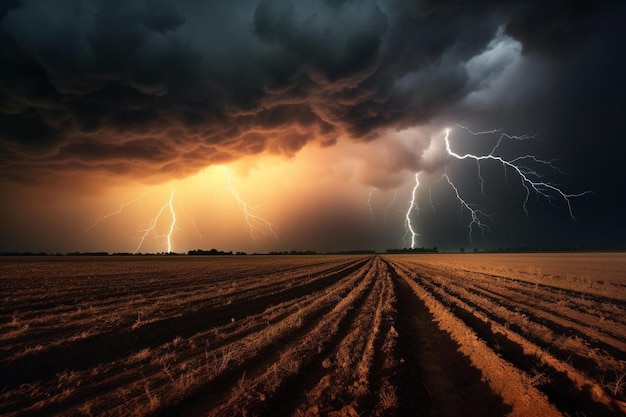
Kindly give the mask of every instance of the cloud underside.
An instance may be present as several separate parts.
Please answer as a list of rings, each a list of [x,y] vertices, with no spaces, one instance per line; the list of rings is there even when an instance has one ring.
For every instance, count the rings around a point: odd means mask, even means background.
[[[10,180],[36,182],[79,173],[159,181],[193,174],[204,167],[262,153],[292,156],[309,142],[331,147],[340,138],[370,143],[392,131],[418,126],[469,98],[484,97],[492,81],[523,56],[558,59],[568,53],[592,29],[590,20],[599,7],[593,2],[559,2],[557,7],[537,1],[373,1],[321,0],[307,1],[249,0],[218,2],[159,0],[121,1],[102,0],[68,1],[26,0],[4,3],[0,11],[0,177]],[[389,164],[388,170],[421,168],[420,154],[430,144],[421,140],[414,157],[404,157],[400,164]],[[396,146],[400,155],[407,152],[406,146]]]

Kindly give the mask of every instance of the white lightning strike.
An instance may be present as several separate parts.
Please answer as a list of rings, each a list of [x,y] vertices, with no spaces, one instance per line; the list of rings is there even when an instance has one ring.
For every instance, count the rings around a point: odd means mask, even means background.
[[[153,234],[155,238],[166,238],[167,246],[167,253],[172,253],[172,238],[174,229],[178,228],[177,221],[177,215],[174,206],[174,200],[175,190],[173,188],[168,201],[161,206],[157,214],[151,221],[146,229],[139,230],[142,235],[136,248],[133,253],[137,254],[150,234]],[[119,215],[130,205],[142,199],[153,191],[149,191],[134,199],[124,203],[115,211],[100,217],[86,230],[89,231],[112,216]],[[167,208],[169,211],[170,222],[168,232],[164,234],[157,234],[156,229],[162,216]],[[187,214],[181,205],[184,215],[188,217],[197,233],[200,238],[202,238],[193,218]]]
[[[590,190],[579,193],[567,193],[557,186],[542,180],[542,174],[523,164],[529,162],[546,167],[553,171],[564,173],[554,164],[555,160],[543,160],[529,154],[510,159],[506,159],[496,154],[505,139],[522,141],[535,138],[535,135],[510,135],[499,129],[475,132],[464,126],[457,125],[473,136],[486,135],[499,135],[497,142],[490,152],[486,155],[466,154],[460,154],[453,151],[449,139],[450,129],[445,129],[444,140],[448,159],[453,158],[457,160],[474,160],[477,166],[477,174],[482,195],[486,194],[484,188],[485,182],[481,170],[481,163],[488,161],[496,162],[503,167],[505,176],[509,170],[515,174],[526,191],[522,205],[525,215],[529,215],[527,204],[532,193],[544,198],[551,203],[561,201],[565,203],[570,218],[575,221],[572,206],[572,199],[592,193]],[[452,189],[461,206],[461,212],[468,212],[471,219],[468,225],[468,242],[473,243],[474,231],[479,230],[483,238],[485,238],[485,232],[490,230],[486,220],[491,220],[491,216],[465,200],[456,186],[445,171],[440,179],[429,184],[429,201],[434,213],[435,207],[433,202],[432,189],[434,184],[445,181]],[[410,213],[416,205],[415,196],[419,184],[418,179],[418,174],[415,174],[416,183],[412,191],[410,205],[405,217],[405,230],[404,241],[410,232],[411,236],[411,248],[414,248],[416,234],[411,224]]]
[[[442,177],[441,179],[435,182],[431,182],[429,185],[428,194],[429,192],[429,203],[433,212],[436,212],[436,208],[433,202],[432,192],[432,188],[434,184],[442,181],[443,179]]]
[[[519,140],[519,141],[536,138],[536,135],[525,134],[523,135],[510,135],[506,133],[501,129],[495,129],[487,131],[483,131],[475,132],[464,126],[457,124],[457,126],[465,130],[469,133],[474,136],[488,135],[495,134],[500,134],[495,146],[492,149],[489,155],[493,155],[497,150],[501,144],[503,139]],[[481,194],[485,197],[485,191],[484,189],[485,181],[482,175],[480,161],[476,160],[477,168],[477,174],[480,184]],[[557,168],[550,164],[553,168]],[[535,162],[539,162],[537,159]],[[505,173],[506,176],[506,170]]]
[[[171,238],[175,228],[176,228],[176,214],[173,206],[174,192],[174,188],[171,192],[169,200],[160,208],[156,216],[155,216],[147,229],[143,230],[144,234],[143,234],[137,247],[133,253],[137,253],[143,244],[145,240],[150,233],[154,234],[156,238],[166,237],[167,241],[167,252],[171,254]],[[170,225],[168,233],[164,235],[160,235],[156,234],[156,228],[160,218],[166,208],[169,208],[171,219]]]
[[[469,242],[473,245],[473,234],[474,226],[479,228],[484,239],[485,237],[485,230],[490,230],[487,224],[483,223],[482,218],[486,218],[491,219],[491,216],[480,210],[471,206],[461,197],[457,188],[452,182],[445,172],[441,179],[442,181],[444,178],[453,190],[457,199],[461,204],[462,208],[468,211],[471,217],[471,221],[468,225],[469,233]],[[432,201],[431,204],[432,207]]]
[[[397,198],[398,194],[398,188],[396,188],[394,193],[393,197],[387,205],[384,212],[384,219],[385,223],[387,223],[388,213],[389,210],[395,202]]]
[[[471,159],[475,161],[479,166],[481,161],[485,161],[489,160],[501,164],[505,170],[509,168],[515,172],[526,192],[526,195],[522,207],[528,217],[527,204],[532,190],[539,196],[546,198],[551,203],[557,200],[562,200],[566,205],[571,219],[576,221],[571,204],[571,200],[591,193],[590,191],[572,194],[566,193],[556,186],[541,180],[541,176],[535,171],[519,164],[525,160],[530,160],[536,163],[547,166],[553,169],[558,169],[553,165],[553,161],[547,161],[539,159],[531,155],[524,155],[511,160],[507,160],[494,154],[501,142],[502,138],[507,138],[521,140],[532,138],[533,137],[528,135],[522,136],[513,136],[502,133],[496,145],[490,153],[486,155],[479,155],[467,154],[461,155],[452,151],[449,139],[450,129],[446,129],[444,138],[448,155],[459,160]],[[462,127],[473,134],[469,129]],[[449,177],[447,181],[451,184]],[[476,135],[485,133],[479,132]]]
[[[190,216],[186,211],[184,207],[179,201],[179,206],[181,207],[183,215],[189,219],[199,239],[202,239],[202,236],[199,230],[193,217]]]
[[[111,217],[120,214],[128,206],[140,200],[144,197],[150,193],[150,191],[148,191],[136,198],[122,204],[120,206],[117,210],[106,215],[101,216],[95,220],[93,224],[87,228],[87,232],[89,231],[104,221]]]
[[[372,188],[369,193],[368,195],[367,204],[370,213],[372,226],[374,225],[374,213],[373,208],[371,204],[371,201],[373,193],[378,189],[376,188]]]
[[[465,130],[469,133],[474,136],[488,135],[493,134],[500,134],[497,142],[490,153],[490,154],[494,154],[497,149],[500,145],[503,139],[519,140],[520,141],[530,139],[535,139],[537,136],[534,134],[512,135],[502,131],[504,129],[495,129],[487,131],[483,131],[475,132],[464,126],[459,124],[455,124],[459,127]]]
[[[227,180],[227,186],[230,192],[237,201],[244,215],[245,220],[250,230],[251,237],[256,240],[259,234],[266,236],[269,234],[275,238],[278,238],[278,234],[275,230],[275,225],[266,219],[253,213],[253,209],[241,198],[238,192],[233,185],[232,176],[228,168],[223,167]]]
[[[420,235],[418,235],[413,228],[410,215],[414,209],[420,210],[416,202],[416,192],[419,186],[419,173],[415,173],[415,184],[412,191],[409,207],[405,215],[405,234],[403,238],[403,243],[409,233],[411,236],[411,244],[410,248],[414,249],[416,245],[416,237]]]

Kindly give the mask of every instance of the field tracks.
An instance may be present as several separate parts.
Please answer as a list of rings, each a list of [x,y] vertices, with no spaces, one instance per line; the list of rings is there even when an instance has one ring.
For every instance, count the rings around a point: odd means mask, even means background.
[[[108,409],[115,415],[116,406],[128,410],[129,403],[143,404],[143,398],[149,398],[149,405],[140,405],[139,413],[158,409],[183,397],[205,376],[202,369],[225,371],[239,360],[238,356],[247,351],[249,356],[254,356],[256,347],[263,339],[253,330],[263,328],[267,340],[273,337],[271,322],[277,322],[282,331],[303,323],[307,313],[323,312],[328,304],[343,297],[359,276],[354,272],[364,267],[366,260],[357,259],[346,262],[328,263],[321,268],[310,268],[301,273],[294,273],[255,280],[250,285],[244,280],[230,280],[225,283],[211,282],[205,293],[197,294],[189,302],[192,308],[179,310],[184,312],[172,322],[168,318],[134,329],[130,318],[118,331],[116,339],[98,349],[85,351],[75,347],[75,342],[64,347],[68,351],[86,356],[84,363],[75,357],[84,369],[72,368],[71,355],[61,355],[60,361],[52,360],[57,358],[53,349],[34,350],[28,359],[38,364],[49,364],[38,375],[36,366],[20,369],[21,361],[2,360],[2,365],[16,378],[7,378],[8,388],[17,385],[17,389],[4,393],[3,397],[12,399],[3,403],[1,412],[23,410],[26,405],[31,405],[30,412],[35,414],[39,409],[44,416],[51,410],[64,409],[74,403],[85,405],[84,399],[101,393],[86,403],[92,410]],[[247,297],[240,294],[237,300],[214,297],[215,292],[228,295],[242,285],[247,287]],[[266,289],[268,281],[275,284],[274,293]],[[213,309],[201,309],[203,303],[215,305]],[[130,367],[140,372],[125,372]],[[172,391],[174,382],[180,388]],[[155,335],[147,330],[159,332]]]
[[[5,261],[12,276],[1,277],[0,343],[0,416],[167,416],[171,415],[336,417],[417,415],[426,416],[626,416],[626,307],[623,294],[612,295],[600,286],[589,292],[558,280],[540,283],[540,277],[515,278],[443,263],[421,262],[421,256],[377,256],[241,257],[102,261],[87,259],[25,264],[23,260]]]
[[[538,394],[559,410],[570,415],[623,415],[626,411],[626,405],[623,401],[624,392],[616,389],[625,370],[622,351],[614,346],[622,342],[618,339],[612,339],[604,332],[580,325],[568,327],[562,324],[562,314],[555,318],[549,309],[536,311],[540,295],[536,294],[527,304],[515,300],[526,299],[524,292],[517,297],[507,292],[500,283],[498,296],[492,295],[497,292],[493,283],[489,294],[479,289],[486,283],[482,278],[466,275],[461,278],[447,270],[420,266],[420,269],[404,264],[395,264],[399,273],[429,305],[430,310],[437,313],[440,326],[449,328],[451,335],[467,350],[470,358],[490,357],[482,367],[476,358],[475,366],[479,367],[494,389],[498,389],[498,381],[506,380],[496,370],[509,368],[506,373],[510,381],[520,374],[519,387],[511,391],[511,398],[507,398],[506,389],[501,393],[507,403],[523,406],[519,398],[535,398],[535,404],[541,404]],[[469,353],[476,346],[484,353],[473,354]],[[527,390],[524,396],[514,393],[523,389]],[[606,379],[609,374],[615,379],[608,383]],[[506,362],[503,368],[497,361]],[[595,346],[608,348],[608,352]]]
[[[459,343],[461,352],[468,356],[476,368],[480,369],[484,377],[488,382],[493,391],[501,395],[504,401],[512,407],[511,416],[528,416],[535,412],[543,416],[560,416],[557,410],[548,402],[546,397],[528,383],[524,375],[513,366],[502,359],[481,340],[477,334],[469,328],[445,306],[407,275],[405,270],[397,264],[393,264],[399,277],[404,280],[428,308],[441,328],[449,333],[453,339]]]

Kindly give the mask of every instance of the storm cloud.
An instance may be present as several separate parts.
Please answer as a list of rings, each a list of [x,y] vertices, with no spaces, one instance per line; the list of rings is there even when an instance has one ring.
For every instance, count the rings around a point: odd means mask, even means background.
[[[393,131],[419,126],[452,109],[481,101],[480,96],[517,56],[566,60],[600,23],[596,16],[610,14],[618,2],[461,1],[341,0],[290,1],[286,0],[197,1],[149,0],[26,0],[3,2],[0,6],[0,176],[4,179],[33,182],[79,173],[160,181],[190,175],[207,166],[266,152],[291,156],[311,141],[328,147],[341,138],[370,142]],[[388,170],[424,168],[418,154],[399,164],[389,164]],[[428,141],[421,141],[422,150],[428,148]]]

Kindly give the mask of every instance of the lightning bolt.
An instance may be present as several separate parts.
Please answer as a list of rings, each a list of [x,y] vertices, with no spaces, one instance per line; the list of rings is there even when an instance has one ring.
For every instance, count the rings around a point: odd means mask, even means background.
[[[259,234],[266,236],[269,234],[275,238],[278,238],[278,234],[275,230],[275,225],[266,219],[255,214],[254,213],[252,208],[243,200],[235,187],[234,188],[231,172],[225,167],[223,167],[227,180],[227,185],[228,189],[238,203],[244,215],[245,220],[250,230],[251,237],[256,240]]]
[[[199,230],[193,217],[190,216],[186,211],[184,207],[179,201],[179,206],[181,207],[183,215],[189,219],[197,235],[201,240],[202,238],[202,236]]]
[[[165,237],[167,242],[167,252],[171,254],[172,248],[171,240],[175,227],[176,229],[176,213],[173,206],[174,193],[174,189],[172,189],[169,200],[165,204],[161,206],[157,214],[150,223],[149,227],[143,230],[144,233],[141,238],[138,245],[133,253],[138,253],[145,240],[151,233],[155,235],[156,238],[160,238]],[[169,208],[171,220],[168,233],[164,235],[158,235],[156,232],[156,228],[162,215]]]
[[[91,226],[88,227],[87,232],[106,220],[111,217],[122,213],[123,210],[128,206],[140,200],[144,197],[150,193],[150,191],[148,191],[136,198],[122,204],[120,206],[117,210],[105,215],[98,217]]]
[[[503,139],[519,140],[520,141],[530,139],[535,139],[537,135],[531,134],[515,135],[511,135],[503,131],[503,129],[495,129],[487,131],[483,131],[475,132],[468,128],[459,124],[455,124],[459,127],[465,130],[469,133],[474,136],[488,135],[495,134],[500,134],[497,142],[490,153],[492,155],[494,154],[500,145]]]
[[[450,129],[445,129],[444,140],[447,158],[446,165],[452,160],[470,160],[475,162],[477,166],[477,175],[482,195],[485,195],[485,181],[481,169],[482,164],[489,161],[497,163],[503,167],[504,174],[508,179],[508,171],[513,172],[525,191],[522,207],[527,217],[529,215],[528,204],[530,196],[534,194],[539,198],[543,198],[552,204],[558,201],[564,203],[570,218],[576,222],[572,207],[572,201],[576,198],[592,193],[590,190],[579,193],[567,193],[558,186],[545,181],[541,173],[525,165],[530,163],[547,168],[561,174],[565,174],[554,164],[555,160],[544,160],[530,154],[523,155],[511,159],[507,159],[497,153],[502,144],[506,140],[515,140],[522,141],[536,138],[535,134],[511,135],[499,129],[475,132],[464,126],[456,125],[473,136],[488,135],[499,135],[496,143],[488,154],[480,155],[468,153],[462,154],[455,152],[452,148],[450,141]],[[463,196],[445,170],[440,179],[429,184],[429,201],[434,213],[435,207],[433,200],[432,189],[435,184],[445,182],[452,190],[461,207],[461,212],[467,212],[471,218],[468,224],[468,241],[473,244],[474,232],[478,230],[485,239],[485,232],[490,230],[487,222],[492,219],[490,215],[468,202]],[[403,241],[411,234],[411,249],[416,245],[416,236],[419,236],[412,227],[410,215],[416,204],[416,191],[419,185],[418,173],[416,173],[408,211],[405,216],[405,233]]]
[[[442,181],[444,178],[453,190],[457,199],[460,203],[463,208],[468,211],[471,217],[471,221],[468,225],[469,233],[469,240],[472,245],[473,243],[473,234],[474,226],[479,228],[484,239],[485,237],[485,230],[490,230],[488,226],[480,219],[485,218],[491,219],[491,216],[480,210],[481,209],[474,208],[469,204],[461,197],[457,188],[445,172],[441,179]]]
[[[486,155],[482,155],[466,154],[462,155],[455,152],[451,149],[449,138],[450,129],[446,129],[444,139],[448,155],[453,158],[460,160],[474,160],[480,167],[480,163],[484,161],[493,161],[501,165],[504,169],[506,174],[507,169],[511,170],[516,174],[525,190],[525,197],[522,206],[524,211],[527,216],[529,215],[527,205],[532,191],[538,196],[544,198],[552,203],[557,200],[561,200],[566,204],[569,215],[572,220],[576,220],[572,207],[572,199],[586,195],[591,193],[591,191],[585,191],[581,193],[566,193],[557,186],[541,180],[541,175],[535,171],[523,165],[523,161],[530,160],[541,165],[558,170],[553,164],[553,161],[547,161],[537,158],[532,155],[525,155],[509,160],[495,154],[503,138],[522,140],[528,139],[533,137],[532,135],[514,136],[501,133],[497,143],[491,152]],[[474,135],[490,133],[493,131],[473,133],[468,129],[460,126]],[[453,184],[448,177],[448,183]],[[481,181],[485,181],[480,177]]]
[[[391,207],[395,202],[397,198],[398,194],[398,188],[396,188],[393,196],[389,203],[387,205],[385,209],[384,214],[385,223],[387,222],[388,214],[388,212]]]
[[[147,228],[139,230],[142,235],[133,254],[138,253],[148,237],[153,234],[155,238],[165,238],[167,245],[167,253],[172,253],[172,238],[174,230],[178,228],[177,221],[177,214],[174,207],[174,202],[175,190],[172,189],[168,200],[162,205],[154,218],[152,219]],[[100,217],[86,230],[89,231],[112,216],[119,215],[130,205],[142,199],[152,191],[149,191],[132,200],[124,203],[116,210],[106,215]],[[156,230],[162,217],[168,210],[170,221],[167,233],[163,234],[157,234]],[[189,219],[200,238],[201,238],[200,232],[196,225],[195,220],[185,212],[184,207],[181,206],[184,215]]]
[[[405,242],[408,235],[411,234],[411,243],[410,248],[414,249],[416,245],[416,237],[419,236],[415,231],[412,225],[410,216],[413,210],[416,209],[419,211],[416,200],[416,193],[419,186],[419,173],[415,173],[415,184],[412,190],[411,197],[408,209],[405,215],[405,234],[403,238],[403,242]]]
[[[443,177],[438,180],[438,181],[430,183],[428,191],[429,195],[429,203],[433,212],[436,212],[436,208],[433,202],[432,189],[435,183],[439,183],[439,182],[443,181]]]
[[[373,208],[371,204],[371,201],[373,193],[378,189],[376,188],[372,188],[368,194],[367,205],[369,209],[370,213],[372,226],[374,225],[374,213]]]

